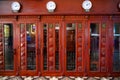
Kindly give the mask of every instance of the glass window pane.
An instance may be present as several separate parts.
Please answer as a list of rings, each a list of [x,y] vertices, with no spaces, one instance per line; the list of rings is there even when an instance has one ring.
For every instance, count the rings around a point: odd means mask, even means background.
[[[8,23],[9,24],[4,24],[4,49],[5,63],[5,70],[13,70],[14,66],[14,59],[13,46],[13,25]]]
[[[91,23],[90,26],[90,33],[91,31],[90,35],[91,33],[90,40],[90,70],[93,71],[98,71],[99,67],[98,65],[99,63],[99,24],[95,23]]]
[[[43,34],[43,44],[44,42],[43,47],[43,69],[46,70],[48,69],[47,64],[47,24],[43,24],[43,29],[44,27]]]
[[[75,43],[75,25],[76,27],[75,23],[68,23],[66,26],[66,57],[67,61],[66,59],[67,63],[66,65],[68,65],[66,67],[68,71],[72,71],[75,70],[76,66],[75,68],[76,63],[75,65],[75,58],[76,54],[75,51],[76,53],[75,48],[76,50]]]
[[[55,45],[56,43],[55,50],[55,69],[58,70],[59,70],[59,31],[60,25],[59,24],[55,24]]]
[[[30,70],[35,70],[36,68],[36,44],[35,40],[36,36],[35,37],[36,31],[36,25],[34,24],[27,24],[26,27],[26,36],[27,40],[26,38],[27,42],[27,69]]]
[[[113,71],[118,72],[120,72],[120,23],[115,23],[114,26],[114,32],[113,30],[114,34],[114,49],[113,62]]]

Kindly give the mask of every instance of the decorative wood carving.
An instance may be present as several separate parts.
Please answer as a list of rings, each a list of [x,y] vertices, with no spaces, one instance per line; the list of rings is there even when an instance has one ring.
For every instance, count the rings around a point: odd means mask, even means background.
[[[101,71],[104,72],[106,71],[106,59],[105,61],[106,57],[106,37],[107,39],[106,34],[106,23],[102,23],[101,32],[101,53],[100,58],[101,62],[100,60],[101,67]]]
[[[26,39],[25,35],[26,36],[25,28],[25,24],[20,24],[20,54],[21,58],[20,56],[21,60],[21,63],[20,61],[21,66],[21,70],[25,70],[26,68],[26,54],[25,56],[26,51],[26,47],[25,42],[26,44],[25,40],[26,42],[25,37]]]
[[[3,49],[3,28],[1,23],[0,26],[0,70],[4,70],[4,55],[3,52],[4,54]]]
[[[25,19],[29,20],[33,20],[31,21],[35,20],[39,20],[40,18],[40,16],[36,16],[32,15],[34,16],[18,16],[18,20],[27,20]]]
[[[86,17],[87,16],[65,16],[65,20],[76,20],[74,21],[81,20],[87,20]]]
[[[48,65],[49,71],[51,71],[55,70],[55,66],[54,68],[55,64],[55,46],[54,48],[55,44],[55,41],[54,43],[55,40],[54,41],[55,38],[54,28],[53,24],[49,24],[48,27]]]
[[[8,16],[0,16],[0,19],[3,20],[16,20],[16,16],[10,16],[6,15]]]
[[[50,22],[51,21],[56,21],[54,22],[58,21],[62,21],[63,19],[63,17],[61,16],[41,16],[41,20],[43,21],[47,21],[46,20]]]
[[[46,20],[48,23],[46,24],[49,24],[48,27],[49,27],[47,30],[47,42],[46,40],[47,46],[47,69],[43,71],[42,69],[41,71],[41,63],[43,62],[39,62],[41,60],[41,56],[43,55],[36,55],[37,58],[39,56],[38,62],[37,60],[35,61],[39,63],[35,65],[39,67],[40,68],[35,70],[41,73],[42,76],[44,71],[45,72],[44,76],[49,75],[51,75],[51,71],[53,74],[57,74],[57,72],[60,72],[60,76],[61,74],[66,76],[65,63],[65,58],[64,54],[65,50],[65,45],[64,43],[66,43],[64,37],[65,29],[64,31],[65,25],[65,21],[72,22],[72,21],[74,22],[75,21],[77,25],[76,28],[76,39],[75,37],[76,43],[76,67],[75,71],[68,72],[68,75],[79,75],[78,73],[82,72],[86,74],[88,71],[88,76],[95,76],[93,75],[101,76],[105,76],[109,73],[107,70],[110,66],[111,68],[111,74],[112,72],[112,58],[111,59],[110,57],[111,61],[107,62],[109,57],[108,55],[111,55],[109,56],[113,57],[112,51],[113,47],[113,46],[111,43],[113,43],[112,38],[113,40],[113,25],[111,25],[115,22],[111,22],[115,20],[118,22],[120,21],[119,19],[120,17],[118,16],[112,16],[112,20],[109,18],[104,18],[100,16],[89,16],[88,20],[87,21],[86,16],[24,16],[18,15],[18,17],[15,16],[0,16],[0,21],[4,20],[5,23],[7,23],[7,22],[18,18],[18,21],[16,20],[15,23],[13,21],[14,30],[20,30],[20,35],[16,34],[14,39],[19,39],[20,43],[19,45],[15,42],[15,44],[14,48],[17,48],[17,45],[20,46],[20,53],[17,49],[15,56],[15,64],[14,62],[15,68],[13,69],[16,69],[17,63],[17,58],[21,58],[18,60],[20,60],[18,64],[20,64],[20,73],[24,74],[28,74],[29,71],[27,71],[26,66],[27,62],[26,64],[26,29],[25,25],[27,24],[19,24],[22,26],[19,26],[20,28],[18,29],[18,25],[17,27],[16,24],[20,20],[21,20],[22,23],[24,19],[25,23],[26,23],[29,19],[31,23],[33,20],[37,20],[39,24],[37,30],[38,28],[40,32],[36,33],[37,35],[35,36],[39,38],[36,44],[40,44],[41,45],[37,47],[41,48],[37,50],[41,50],[40,54],[42,54],[41,46],[42,46],[42,40],[40,34],[41,36],[42,31],[41,31],[43,26],[41,26],[41,21],[45,22]],[[95,71],[95,73],[91,71],[89,75],[89,69],[86,69],[86,67],[90,68],[90,65],[86,63],[84,64],[85,61],[82,60],[90,61],[87,59],[89,55],[89,54],[84,53],[84,48],[86,48],[88,51],[89,53],[89,43],[90,39],[88,35],[89,35],[89,21],[93,21],[92,20],[96,21],[100,21],[105,20],[103,21],[109,20],[106,22],[110,23],[108,27],[107,23],[102,23],[100,29],[100,35],[99,39],[100,43],[100,53],[99,58],[100,62],[98,65],[100,69],[100,71]],[[56,46],[55,37],[55,28],[54,23],[56,22],[60,22],[61,24],[59,31],[60,31],[59,44],[60,42],[59,55],[60,53],[59,57],[61,54],[63,55],[60,57],[59,58],[59,70],[55,69],[55,50]],[[5,24],[1,22],[0,27],[0,75],[4,73],[6,75],[7,75],[9,71],[4,71],[5,68],[4,63],[5,65],[4,52],[4,47],[3,42],[4,44],[3,33],[3,28],[2,24]],[[37,75],[33,73],[35,71],[31,71],[30,75]],[[85,23],[81,22],[82,23],[77,23],[77,21],[84,21],[85,19]],[[109,48],[107,49],[108,45],[111,45],[110,50]],[[120,75],[118,71],[115,75]],[[109,41],[107,41],[108,39],[109,36],[111,40]],[[107,50],[109,50],[110,54],[109,54]],[[15,70],[12,71],[14,74]],[[72,74],[72,72],[74,73],[76,74]],[[110,44],[107,43],[111,42]],[[51,22],[50,25],[49,23],[50,22]],[[110,30],[109,31],[109,32],[106,31]],[[18,31],[14,32],[17,33],[17,32]],[[19,37],[19,38],[17,37],[18,35]],[[110,22],[108,21],[111,20]],[[111,34],[106,34],[109,33]],[[109,27],[110,25],[110,29]],[[62,41],[63,43],[61,43]],[[85,47],[83,46],[85,45]],[[63,64],[62,62],[63,60]],[[105,75],[104,73],[105,71]],[[9,74],[11,74],[10,72]],[[87,39],[89,40],[86,40]]]
[[[78,23],[77,32],[77,45],[76,43],[77,47],[77,69],[80,73],[82,71],[83,65],[82,66],[83,58],[83,44],[82,46],[83,42],[83,39],[84,29],[82,25],[82,23]]]

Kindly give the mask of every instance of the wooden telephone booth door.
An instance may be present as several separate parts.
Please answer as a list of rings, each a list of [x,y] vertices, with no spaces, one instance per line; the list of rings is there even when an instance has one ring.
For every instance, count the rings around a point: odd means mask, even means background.
[[[112,45],[111,46],[112,50],[111,48],[112,56],[112,61],[113,59],[112,64],[112,75],[115,76],[120,76],[120,17],[116,17],[115,19],[114,17],[113,24],[111,27],[112,29],[111,28],[112,32],[111,30],[112,33],[111,34],[113,39],[111,39]]]
[[[42,62],[41,66],[42,65],[41,67],[42,75],[55,75],[53,76],[58,75],[62,75],[62,70],[61,72],[62,68],[62,61],[61,63],[62,59],[62,55],[61,46],[62,46],[61,37],[62,33],[61,28],[62,28],[61,23],[57,22],[42,22],[41,25],[41,30],[40,28],[41,32],[40,34],[42,37],[40,38],[42,42],[41,45],[41,56],[42,60],[41,64]]]
[[[25,21],[27,20],[23,21],[25,20],[21,21],[18,23],[18,28],[17,26],[18,35],[20,36],[16,37],[19,39],[19,44],[18,42],[19,46],[19,49],[20,47],[19,52],[19,56],[18,54],[19,58],[18,56],[19,61],[18,72],[19,75],[26,75],[24,76],[29,75],[38,75],[38,54],[37,50],[38,46],[37,43],[38,43],[37,39],[38,41],[37,34],[38,36],[37,31],[37,27],[38,29],[37,24],[35,21]]]
[[[63,37],[64,35],[64,41],[63,39],[64,43],[64,57],[65,65],[64,63],[65,75],[68,76],[75,76],[73,75],[77,76],[75,75],[79,76],[83,76],[84,75],[83,73],[85,70],[84,62],[83,62],[85,57],[84,54],[84,46],[85,48],[84,43],[84,35],[85,29],[84,31],[85,25],[84,27],[84,22],[80,22],[68,21],[70,22],[65,22],[64,27],[64,33]]]
[[[14,26],[13,22],[5,21],[1,21],[0,26],[0,75],[4,75],[5,74],[10,75],[14,75],[16,70],[16,66],[15,65],[16,61],[15,60],[16,58],[15,49],[16,51],[15,46],[15,24]]]
[[[109,74],[108,65],[109,65],[108,62],[108,58],[109,54],[108,52],[108,48],[107,44],[110,43],[107,41],[109,41],[107,36],[108,32],[107,29],[108,31],[108,24],[107,22],[103,20],[102,22],[101,20],[99,21],[92,20],[89,22],[88,31],[89,35],[88,48],[88,57],[87,55],[88,59],[88,64],[87,62],[88,70],[87,68],[88,72],[88,75],[93,76],[98,76],[102,75],[107,76]]]

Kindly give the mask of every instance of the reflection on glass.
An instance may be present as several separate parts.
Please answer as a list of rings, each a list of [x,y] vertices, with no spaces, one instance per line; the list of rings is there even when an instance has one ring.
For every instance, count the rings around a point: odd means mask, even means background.
[[[91,23],[90,26],[90,30],[91,34],[90,39],[90,70],[93,71],[97,71],[99,67],[98,65],[99,61],[99,24],[95,23]]]
[[[113,63],[113,71],[118,72],[120,72],[120,23],[115,23],[114,26],[114,32],[113,30],[114,34],[114,50]]]
[[[75,55],[76,57],[75,52],[76,52],[75,49],[75,23],[68,23],[66,26],[66,57],[67,61],[66,59],[67,62],[66,67],[68,71],[72,71],[75,70],[75,64],[76,66],[75,61]]]
[[[4,49],[5,63],[5,70],[13,70],[14,66],[14,65],[13,62],[14,64],[14,59],[13,46],[13,25],[11,24],[4,24]]]
[[[43,44],[44,42],[43,49],[43,69],[46,70],[48,69],[47,64],[47,24],[44,24],[43,27],[44,28],[43,33],[43,37],[44,41]]]
[[[55,69],[58,70],[59,70],[59,28],[60,28],[59,24],[56,24],[55,27],[55,42],[56,46],[54,47],[56,47],[55,52]]]
[[[27,69],[30,70],[35,70],[36,68],[36,49],[35,45],[36,47],[35,40],[35,33],[36,25],[34,24],[27,24],[26,27],[26,36],[27,40],[26,38],[27,42]]]

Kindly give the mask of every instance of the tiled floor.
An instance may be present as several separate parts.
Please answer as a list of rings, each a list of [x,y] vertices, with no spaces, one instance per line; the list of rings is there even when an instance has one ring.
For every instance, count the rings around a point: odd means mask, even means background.
[[[8,76],[10,77],[6,76],[0,76],[0,80],[120,80],[120,77],[113,77],[115,78],[111,77],[71,77],[73,76],[67,77],[62,77],[64,76],[56,77],[52,77],[48,76],[42,77],[44,76],[27,76],[29,77],[25,76]]]

